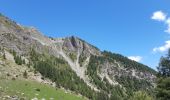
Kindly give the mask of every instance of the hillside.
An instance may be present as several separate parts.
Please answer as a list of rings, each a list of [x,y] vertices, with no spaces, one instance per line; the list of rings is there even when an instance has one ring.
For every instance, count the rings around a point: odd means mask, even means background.
[[[150,94],[152,94],[152,90],[154,87],[154,82],[156,73],[157,72],[147,66],[137,62],[131,60],[119,54],[112,53],[107,51],[101,51],[94,46],[79,38],[74,36],[62,38],[53,38],[45,36],[35,28],[22,26],[18,24],[10,19],[0,14],[0,68],[1,66],[0,75],[0,79],[7,81],[14,81],[27,83],[34,81],[39,82],[37,83],[47,84],[54,88],[63,89],[68,92],[70,90],[71,94],[64,93],[61,91],[61,95],[67,95],[63,99],[67,100],[67,96],[73,96],[73,100],[83,98],[97,100],[119,100],[126,99],[126,100],[132,96],[134,92],[141,91],[145,91]],[[45,85],[39,90],[43,90],[46,86]],[[4,84],[1,80],[0,82],[0,86]],[[8,95],[13,96],[13,92],[12,94],[9,92]],[[0,93],[2,98],[4,92]],[[45,93],[41,95],[48,95],[48,93]],[[58,94],[53,93],[53,97]],[[7,85],[11,83],[12,85],[12,82],[6,83]],[[16,92],[15,95],[20,96]],[[28,95],[25,99],[29,99]],[[56,100],[58,96],[55,97],[54,100]],[[78,98],[75,94],[79,95]],[[33,87],[31,84],[30,88]],[[60,90],[55,91],[59,92]],[[53,90],[49,90],[52,92]]]

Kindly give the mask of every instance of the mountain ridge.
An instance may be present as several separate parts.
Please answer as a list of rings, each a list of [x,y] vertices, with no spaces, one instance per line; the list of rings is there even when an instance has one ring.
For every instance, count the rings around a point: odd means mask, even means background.
[[[90,99],[99,99],[102,92],[103,99],[110,99],[115,95],[119,98],[127,98],[132,95],[133,91],[138,91],[143,89],[149,91],[151,91],[147,89],[153,89],[156,72],[151,68],[135,61],[133,61],[121,55],[105,51],[101,51],[96,47],[79,38],[75,36],[60,38],[47,37],[40,32],[36,29],[32,27],[31,28],[22,26],[2,15],[0,15],[0,48],[4,48],[1,51],[1,55],[3,58],[3,54],[8,54],[4,52],[8,52],[13,54],[15,62],[17,62],[15,58],[19,57],[19,59],[24,60],[26,64],[20,63],[26,66],[31,66],[32,70],[41,74],[41,76],[49,79],[53,82],[59,87],[61,86],[68,89],[80,94]],[[56,74],[57,72],[59,73],[68,72],[68,75]],[[115,91],[119,91],[120,93],[115,94]],[[61,79],[57,79],[57,77],[61,77]],[[73,84],[68,86],[65,84]],[[85,93],[86,90],[90,93]],[[129,81],[131,83],[125,83]],[[130,85],[133,88],[129,88]],[[79,81],[81,83],[76,83]],[[85,89],[80,88],[84,87]],[[12,53],[12,51],[16,53]],[[63,82],[62,77],[64,80]]]

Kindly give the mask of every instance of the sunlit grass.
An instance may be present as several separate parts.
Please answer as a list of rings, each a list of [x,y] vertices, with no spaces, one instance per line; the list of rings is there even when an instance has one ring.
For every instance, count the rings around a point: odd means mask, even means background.
[[[34,81],[20,80],[0,80],[0,86],[2,91],[3,89],[4,93],[4,94],[9,95],[19,95],[21,97],[25,97],[29,100],[33,98],[37,98],[41,100],[43,97],[46,100],[50,100],[50,98],[53,98],[53,100],[83,100],[85,99],[80,96],[78,96],[74,94],[69,93],[65,93],[65,91],[61,89],[55,89],[54,87],[40,83]]]

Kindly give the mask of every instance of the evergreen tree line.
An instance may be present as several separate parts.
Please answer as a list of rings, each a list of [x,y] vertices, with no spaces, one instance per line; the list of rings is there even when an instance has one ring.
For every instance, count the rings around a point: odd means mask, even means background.
[[[132,60],[128,59],[128,58],[123,56],[119,54],[112,53],[110,52],[105,51],[101,53],[106,57],[104,58],[111,62],[113,62],[113,60],[115,60],[121,62],[124,66],[126,68],[132,69],[136,69],[142,72],[148,72],[153,74],[156,75],[156,71],[152,69],[147,66]]]
[[[10,50],[11,53],[13,54],[14,58],[16,64],[20,65],[25,64],[25,59],[21,59],[23,58],[19,55],[17,55],[17,54],[14,50]]]
[[[95,100],[105,100],[103,99],[99,99],[101,95],[101,93],[96,92],[89,87],[83,80],[79,78],[76,74],[69,66],[67,62],[62,59],[47,55],[43,54],[38,54],[35,50],[31,50],[30,57],[33,65],[36,71],[40,72],[43,76],[50,79],[54,82],[56,83],[56,85],[58,88],[63,87],[66,89],[73,91],[78,94],[80,94],[90,99]]]
[[[89,65],[87,68],[87,75],[92,79],[92,83],[93,83],[97,86],[99,90],[103,91],[103,97],[105,97],[106,98],[102,100],[126,100],[132,98],[135,92],[142,91],[144,91],[141,93],[147,94],[148,98],[149,97],[148,93],[150,93],[153,87],[149,87],[152,86],[150,83],[144,80],[140,80],[135,78],[131,78],[127,76],[116,77],[116,81],[118,81],[120,85],[121,85],[124,87],[120,87],[119,85],[114,85],[116,86],[111,85],[105,77],[104,77],[103,81],[100,80],[102,80],[97,74],[97,70],[98,72],[100,68],[99,66],[107,60],[107,58],[98,56],[91,56],[90,60]],[[107,95],[110,94],[110,97]]]
[[[153,86],[151,83],[143,79],[138,79],[134,77],[127,76],[121,75],[123,76],[115,76],[115,80],[124,87],[126,88],[126,95],[127,93],[128,97],[133,96],[133,93],[139,91],[144,91],[148,93],[149,95],[153,96],[154,87]]]

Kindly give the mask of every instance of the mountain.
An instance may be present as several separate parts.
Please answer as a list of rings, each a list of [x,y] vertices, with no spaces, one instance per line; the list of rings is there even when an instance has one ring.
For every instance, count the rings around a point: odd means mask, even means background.
[[[141,91],[145,91],[149,94],[152,94],[155,85],[156,71],[147,66],[137,62],[131,60],[124,56],[106,51],[101,51],[96,47],[79,38],[74,36],[61,38],[56,38],[44,36],[42,33],[35,28],[22,26],[1,14],[0,15],[0,79],[4,81],[0,81],[0,94],[1,98],[11,98],[15,97],[20,98],[28,100],[34,97],[41,99],[43,95],[46,100],[49,100],[48,96],[45,96],[49,93],[42,93],[42,96],[35,95],[33,96],[28,95],[28,91],[22,91],[22,93],[8,89],[3,89],[3,84],[9,84],[13,82],[19,82],[26,84],[31,82],[35,82],[37,84],[46,84],[54,89],[55,88],[66,92],[64,93],[67,97],[69,91],[73,98],[83,99],[104,100],[119,100],[126,99],[126,100],[132,96],[134,92]],[[41,92],[43,88],[41,88],[41,91],[37,89],[37,91]],[[58,98],[51,98],[55,100]],[[4,96],[8,95],[8,97]]]

